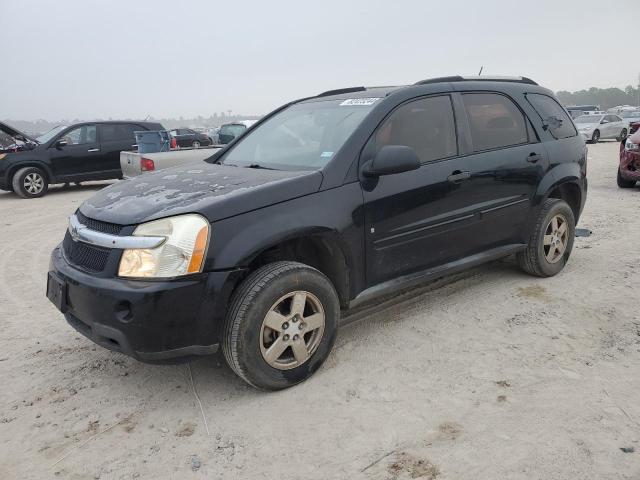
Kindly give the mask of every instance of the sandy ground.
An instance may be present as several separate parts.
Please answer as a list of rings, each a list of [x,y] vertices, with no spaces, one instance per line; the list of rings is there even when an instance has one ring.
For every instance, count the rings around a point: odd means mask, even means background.
[[[573,255],[565,271],[552,279],[537,279],[521,273],[510,259],[481,267],[431,288],[421,289],[371,310],[341,330],[335,349],[326,364],[310,381],[286,391],[265,394],[248,387],[227,368],[220,356],[192,362],[191,371],[204,411],[202,415],[192,387],[188,365],[150,366],[102,349],[74,332],[44,296],[49,253],[63,236],[67,216],[102,185],[57,190],[38,200],[22,200],[9,193],[0,193],[0,354],[0,478],[5,479],[73,478],[350,479],[640,479],[640,254],[640,188],[622,191],[615,186],[618,144],[611,142],[590,146],[589,198],[580,226],[594,231],[590,238],[577,238]]]

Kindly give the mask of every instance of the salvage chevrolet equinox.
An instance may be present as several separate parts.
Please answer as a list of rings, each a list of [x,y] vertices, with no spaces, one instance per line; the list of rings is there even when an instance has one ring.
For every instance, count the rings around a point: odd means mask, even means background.
[[[52,253],[46,294],[76,330],[100,345],[147,362],[168,362],[216,352],[220,346],[230,367],[249,384],[264,389],[281,389],[301,382],[315,372],[327,358],[335,341],[341,313],[376,297],[411,288],[423,282],[514,253],[524,272],[546,278],[561,272],[572,251],[575,225],[586,201],[586,143],[552,93],[527,78],[453,77],[422,80],[412,86],[340,89],[296,101],[277,109],[205,162],[158,172],[111,185],[84,202],[70,219],[65,239]]]

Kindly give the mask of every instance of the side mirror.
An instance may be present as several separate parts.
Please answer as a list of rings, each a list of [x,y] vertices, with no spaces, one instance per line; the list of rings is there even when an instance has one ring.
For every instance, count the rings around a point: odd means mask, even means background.
[[[420,160],[417,154],[411,147],[398,145],[388,145],[381,148],[372,160],[366,163],[363,169],[363,175],[367,177],[375,177],[400,173],[415,170],[420,168]]]
[[[69,144],[68,143],[66,140],[60,139],[55,143],[55,147],[58,148],[63,147]]]
[[[604,124],[609,123],[609,121],[605,119],[604,119],[599,123]]]

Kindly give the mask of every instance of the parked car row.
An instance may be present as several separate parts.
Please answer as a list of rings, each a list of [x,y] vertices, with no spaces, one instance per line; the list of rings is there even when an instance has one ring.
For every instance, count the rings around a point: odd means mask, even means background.
[[[0,122],[0,190],[12,191],[24,198],[36,198],[45,194],[50,184],[114,179],[123,178],[123,165],[120,152],[134,152],[137,148],[134,132],[165,130],[161,123],[136,121],[86,122],[71,125],[61,125],[38,137],[34,138]],[[212,139],[205,133],[186,128],[178,128],[170,131],[172,147],[198,149],[213,145]],[[216,150],[195,154],[182,151],[156,157],[157,167],[162,168],[205,158]],[[244,133],[253,121],[230,123],[221,127],[221,143],[226,144]],[[132,169],[132,156],[123,156],[130,174],[157,169],[154,162],[147,157],[144,165],[140,159]]]

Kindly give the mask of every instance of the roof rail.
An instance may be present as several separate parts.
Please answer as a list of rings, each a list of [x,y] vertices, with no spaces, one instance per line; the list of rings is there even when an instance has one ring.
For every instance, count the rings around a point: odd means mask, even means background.
[[[338,89],[326,91],[317,95],[317,97],[321,97],[342,94],[356,92],[365,91],[366,89],[367,88],[361,86],[359,87],[354,87]]]
[[[527,77],[515,76],[517,77],[505,76],[451,76],[447,77],[441,77],[423,80],[415,83],[415,85],[421,85],[446,82],[480,81],[495,81],[506,82],[521,83],[533,85],[539,85],[534,81]]]

